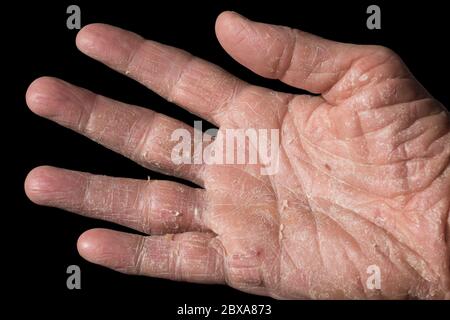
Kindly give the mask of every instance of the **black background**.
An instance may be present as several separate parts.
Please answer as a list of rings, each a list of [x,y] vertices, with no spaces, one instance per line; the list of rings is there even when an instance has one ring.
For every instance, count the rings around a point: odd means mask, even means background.
[[[361,1],[357,2],[304,0],[256,2],[242,1],[140,1],[102,2],[70,0],[49,2],[15,3],[2,7],[2,30],[3,80],[4,112],[2,126],[4,130],[3,149],[4,170],[8,178],[3,201],[3,252],[2,263],[4,279],[10,286],[2,289],[26,307],[36,301],[44,311],[56,310],[55,304],[63,303],[72,310],[83,310],[88,304],[103,312],[124,310],[141,311],[150,319],[155,312],[170,317],[176,316],[176,307],[185,303],[203,305],[218,306],[222,303],[271,303],[276,315],[287,311],[300,315],[315,309],[316,315],[331,309],[350,313],[356,305],[316,302],[277,302],[272,299],[248,295],[226,287],[199,285],[123,275],[86,262],[76,252],[76,241],[81,232],[94,227],[109,227],[121,230],[127,230],[107,223],[78,216],[56,209],[36,206],[27,199],[23,191],[23,181],[28,171],[37,166],[46,164],[100,174],[144,179],[150,174],[152,179],[169,178],[149,171],[71,131],[33,114],[27,109],[24,97],[27,86],[36,78],[45,75],[55,76],[98,93],[126,102],[149,107],[191,124],[195,117],[159,97],[142,86],[85,56],[76,49],[74,40],[77,31],[66,29],[66,8],[71,4],[80,5],[82,26],[94,22],[104,22],[137,32],[145,37],[181,48],[219,65],[249,82],[285,91],[300,92],[276,81],[263,79],[251,73],[228,56],[220,46],[214,34],[214,22],[218,14],[225,10],[234,10],[254,20],[291,26],[338,41],[385,45],[398,52],[420,82],[438,99],[449,106],[449,94],[448,13],[443,6],[444,1],[401,2]],[[368,30],[366,26],[366,7],[371,4],[379,4],[382,12],[382,30]],[[72,264],[80,265],[82,272],[82,289],[69,291],[66,287],[66,267]],[[409,303],[408,310],[415,310]],[[369,313],[375,310],[369,305]]]

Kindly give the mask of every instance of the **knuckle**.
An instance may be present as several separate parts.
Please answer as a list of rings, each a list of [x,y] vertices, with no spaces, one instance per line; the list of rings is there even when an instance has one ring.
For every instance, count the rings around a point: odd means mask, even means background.
[[[393,50],[392,49],[385,46],[379,45],[373,45],[375,46],[371,46],[373,50],[377,54],[386,58],[387,59],[399,59],[399,57],[397,53]]]
[[[376,45],[371,47],[372,51],[372,57],[378,57],[373,60],[377,61],[383,66],[389,70],[404,73],[405,69],[403,62],[400,56],[393,50],[387,47],[383,46]]]

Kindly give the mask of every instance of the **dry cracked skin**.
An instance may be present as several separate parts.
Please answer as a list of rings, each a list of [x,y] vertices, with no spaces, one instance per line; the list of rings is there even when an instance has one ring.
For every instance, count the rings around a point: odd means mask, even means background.
[[[83,53],[136,80],[163,97],[213,123],[223,130],[233,128],[280,129],[279,170],[274,175],[262,175],[257,164],[216,165],[196,164],[175,165],[170,156],[175,143],[170,138],[174,129],[194,130],[186,124],[147,109],[112,100],[54,78],[42,77],[31,84],[26,95],[28,105],[33,112],[80,133],[148,168],[193,181],[198,189],[168,181],[138,180],[101,176],[51,167],[37,167],[26,177],[25,188],[28,197],[37,204],[57,207],[91,217],[112,221],[149,234],[143,236],[102,229],[88,230],[78,240],[78,251],[87,260],[122,272],[192,282],[225,284],[246,292],[285,299],[356,298],[419,299],[450,298],[449,240],[450,176],[450,114],[416,80],[398,56],[384,47],[339,43],[285,27],[253,22],[233,12],[224,12],[216,20],[216,33],[220,44],[237,61],[261,76],[280,80],[292,86],[309,91],[315,95],[296,95],[274,91],[246,83],[214,65],[175,48],[144,39],[133,33],[103,24],[87,25],[77,35],[77,46]],[[379,266],[382,286],[375,289],[367,287],[368,266]]]

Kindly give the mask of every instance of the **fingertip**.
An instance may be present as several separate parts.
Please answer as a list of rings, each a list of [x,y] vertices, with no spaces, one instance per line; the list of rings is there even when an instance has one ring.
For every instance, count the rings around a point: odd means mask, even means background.
[[[216,22],[216,26],[218,23],[222,23],[227,20],[227,18],[234,15],[235,13],[236,12],[229,10],[228,10],[221,12],[217,17]]]
[[[125,272],[129,269],[133,262],[133,257],[134,257],[139,236],[111,230],[98,228],[86,231],[80,236],[77,242],[77,249],[80,255],[89,262],[98,264],[120,271]]]
[[[48,193],[54,192],[55,186],[54,175],[54,171],[56,168],[49,166],[41,166],[33,169],[29,172],[25,180],[24,185],[24,189],[27,196],[31,201],[37,204],[44,204]]]
[[[52,113],[51,103],[51,99],[54,98],[55,89],[59,84],[57,79],[52,77],[47,76],[43,76],[34,80],[29,86],[26,92],[26,102],[29,108],[32,112],[41,116],[50,116]]]
[[[86,90],[76,87],[60,79],[52,77],[44,76],[33,81],[29,86],[26,93],[26,102],[30,110],[34,113],[40,116],[51,120],[70,128],[77,125],[83,111],[84,106],[88,101],[90,92]]]
[[[89,53],[92,49],[96,47],[96,44],[99,40],[99,36],[101,32],[107,25],[99,23],[94,23],[85,26],[77,33],[76,40],[76,45],[78,49],[84,53]]]
[[[228,10],[226,11],[224,11],[219,14],[216,20],[216,23],[231,23],[235,20],[248,20],[247,18],[240,14],[234,11]]]
[[[85,259],[93,263],[100,252],[101,253],[102,242],[104,238],[105,233],[108,230],[102,229],[92,229],[82,233],[78,239],[77,244],[77,249],[80,255]]]
[[[248,46],[246,40],[249,36],[248,30],[251,30],[249,26],[248,22],[251,22],[248,19],[237,13],[232,11],[226,11],[221,13],[218,17],[216,21],[215,28],[216,36],[218,40],[221,45],[228,53],[232,52],[236,49],[236,44],[243,43],[244,46]]]
[[[233,11],[224,11],[217,17],[215,25],[216,34],[219,38],[220,35],[225,35],[238,29],[241,29],[241,23],[246,20],[246,18],[239,14]]]
[[[45,76],[33,81],[29,86],[25,95],[26,102],[31,111],[39,116],[51,119],[56,118],[64,112],[64,106],[69,102],[73,100],[69,89],[68,91],[69,85],[65,82],[56,78]]]
[[[72,201],[83,194],[83,182],[84,177],[82,174],[69,170],[48,166],[40,166],[30,171],[25,180],[24,185],[25,192],[28,198],[33,202],[40,205],[47,205],[58,206],[63,203]]]
[[[76,45],[79,50],[88,56],[109,65],[114,65],[123,61],[123,60],[130,52],[131,48],[135,47],[138,41],[139,41],[143,38],[133,33],[114,26],[100,23],[94,23],[83,27],[78,33],[76,37]]]

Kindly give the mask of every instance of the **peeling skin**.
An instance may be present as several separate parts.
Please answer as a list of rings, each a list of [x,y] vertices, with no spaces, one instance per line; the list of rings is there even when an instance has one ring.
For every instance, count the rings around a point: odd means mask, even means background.
[[[280,224],[279,239],[280,243],[283,239],[284,235],[283,236],[284,225],[282,224]]]
[[[283,211],[287,209],[288,208],[289,208],[288,200],[283,200],[282,202],[281,211]]]
[[[173,130],[183,128],[193,133],[191,126],[146,109],[112,100],[53,78],[41,78],[32,83],[27,93],[27,103],[32,111],[80,133],[150,169],[174,175],[195,182],[199,188],[191,188],[176,182],[114,178],[49,167],[36,168],[26,177],[25,188],[28,197],[37,204],[57,207],[90,217],[107,220],[133,228],[150,236],[143,236],[99,229],[87,231],[79,238],[78,251],[87,260],[121,272],[193,282],[226,284],[246,292],[286,299],[433,298],[450,298],[450,164],[450,115],[414,78],[397,55],[386,48],[336,43],[293,29],[253,22],[227,11],[218,17],[215,30],[220,43],[233,58],[261,76],[276,79],[318,95],[292,95],[250,85],[232,76],[220,68],[178,49],[143,39],[138,35],[113,27],[99,24],[86,26],[77,36],[77,45],[84,53],[141,82],[156,93],[218,126],[221,131],[229,128],[280,129],[279,171],[272,175],[261,175],[260,165],[177,165],[169,158],[175,142],[170,140]],[[376,266],[380,269],[381,287],[374,290],[367,286],[369,266]]]

